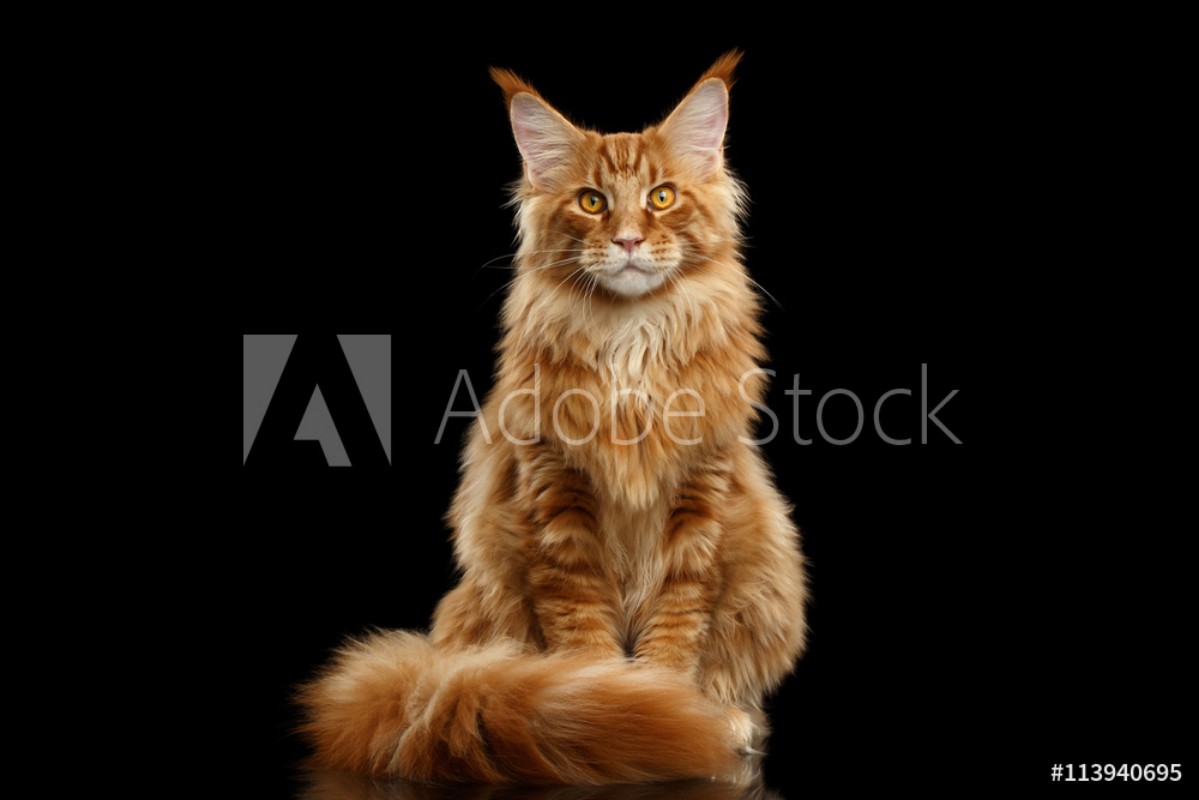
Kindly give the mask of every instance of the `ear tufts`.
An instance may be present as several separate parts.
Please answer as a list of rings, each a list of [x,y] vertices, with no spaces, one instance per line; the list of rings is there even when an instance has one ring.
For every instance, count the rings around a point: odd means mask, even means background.
[[[716,61],[697,82],[697,85],[713,78],[721,80],[725,85],[727,89],[731,89],[735,82],[733,73],[745,54],[740,49],[734,49],[720,56]]]
[[[540,99],[540,94],[527,82],[510,69],[491,67],[489,71],[492,78],[503,92],[505,104],[510,106],[512,98],[518,94],[529,94]]]

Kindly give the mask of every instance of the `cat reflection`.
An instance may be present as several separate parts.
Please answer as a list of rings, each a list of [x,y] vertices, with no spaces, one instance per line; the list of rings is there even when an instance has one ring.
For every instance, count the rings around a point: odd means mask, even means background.
[[[459,785],[438,787],[398,781],[373,780],[355,774],[329,771],[317,771],[306,774],[310,784],[300,795],[300,800],[662,800],[782,800],[779,796],[763,787],[760,777],[749,784],[733,784],[724,782],[697,780],[669,783],[593,787],[557,786],[549,787],[475,786]]]

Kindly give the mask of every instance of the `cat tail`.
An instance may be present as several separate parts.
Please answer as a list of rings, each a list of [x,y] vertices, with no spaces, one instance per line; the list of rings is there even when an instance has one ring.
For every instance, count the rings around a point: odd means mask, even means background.
[[[584,656],[528,654],[506,644],[451,651],[434,647],[425,636],[395,630],[352,642],[340,650],[326,673],[302,689],[300,699],[308,714],[304,730],[314,744],[318,766],[432,782],[601,784],[729,775],[739,767],[733,727],[718,707],[689,682],[667,671],[618,661],[598,663]]]

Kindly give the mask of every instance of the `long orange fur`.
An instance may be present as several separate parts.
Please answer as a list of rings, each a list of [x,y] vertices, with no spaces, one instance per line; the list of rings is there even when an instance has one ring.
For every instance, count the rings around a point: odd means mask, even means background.
[[[791,669],[804,644],[806,586],[797,530],[752,437],[754,406],[764,395],[758,301],[740,257],[743,188],[723,163],[727,92],[739,54],[722,56],[663,123],[636,134],[601,134],[576,127],[555,111],[526,83],[507,71],[492,71],[508,104],[526,172],[514,193],[520,238],[516,276],[506,300],[498,377],[465,446],[461,483],[449,514],[461,580],[440,602],[429,635],[391,631],[349,643],[301,694],[318,764],[414,780],[596,784],[731,774],[767,734],[761,701]],[[672,188],[674,202],[659,210],[645,199],[659,185]],[[602,213],[587,213],[579,196],[588,189],[607,198]]]

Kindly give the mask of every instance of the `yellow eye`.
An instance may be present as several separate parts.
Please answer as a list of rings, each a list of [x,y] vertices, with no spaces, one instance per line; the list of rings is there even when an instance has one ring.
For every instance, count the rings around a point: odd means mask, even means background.
[[[653,209],[662,210],[669,208],[675,202],[676,196],[675,190],[671,187],[667,185],[661,185],[651,191],[649,195],[649,202]]]
[[[579,205],[585,211],[592,214],[597,214],[604,211],[607,205],[605,196],[596,190],[587,189],[581,192],[579,196]]]

